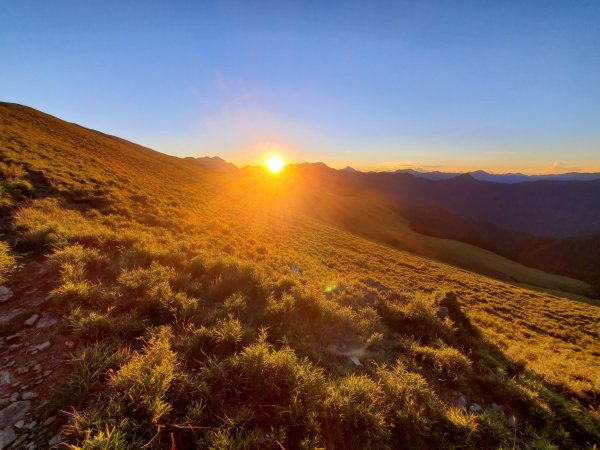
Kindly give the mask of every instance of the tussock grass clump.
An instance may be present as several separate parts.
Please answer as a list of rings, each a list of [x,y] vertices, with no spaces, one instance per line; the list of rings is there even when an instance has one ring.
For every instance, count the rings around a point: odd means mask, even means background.
[[[27,178],[27,171],[21,166],[17,164],[0,161],[0,210],[7,212],[14,208],[19,202],[33,194],[35,188]]]
[[[10,248],[6,242],[0,241],[0,284],[4,283],[7,279],[7,276],[16,269],[18,265],[15,258],[10,251]]]
[[[70,364],[72,368],[71,374],[69,375],[54,393],[52,403],[64,408],[67,405],[78,406],[87,399],[90,393],[102,379],[108,379],[108,370],[116,367],[127,359],[129,350],[125,349],[120,350],[113,345],[102,342],[89,345],[79,349],[72,357]]]
[[[190,327],[186,332],[183,345],[187,356],[193,358],[203,359],[206,354],[214,354],[221,357],[231,355],[239,350],[243,341],[248,342],[251,331],[243,325],[241,321],[233,315],[229,315],[228,317],[216,320],[213,325],[209,326],[202,325],[198,328]]]
[[[287,347],[277,350],[268,345],[263,334],[257,343],[249,345],[231,359],[231,366],[234,371],[235,386],[251,403],[278,404],[288,408],[292,418],[305,417],[315,408],[324,393],[324,377],[322,371],[304,358],[299,358],[291,348]]]
[[[148,426],[158,429],[165,415],[170,411],[171,407],[166,400],[166,393],[177,372],[176,357],[170,346],[171,332],[169,328],[165,327],[157,331],[156,336],[152,337],[142,353],[134,354],[130,360],[110,376],[109,384],[114,391],[108,409],[109,415],[134,421],[137,426],[143,428],[139,431],[144,432],[143,427]]]
[[[420,364],[432,368],[436,375],[447,381],[457,381],[461,378],[469,376],[471,368],[471,361],[457,349],[446,345],[441,341],[438,347],[432,347],[424,346],[412,343],[410,347],[410,351],[415,359]]]
[[[389,423],[391,427],[392,439],[398,446],[408,448],[443,447],[439,431],[451,428],[445,414],[445,407],[423,377],[406,369],[402,363],[398,362],[390,369],[385,366],[379,366],[376,371],[383,393],[382,402],[387,410]],[[433,433],[436,429],[439,433]]]
[[[68,318],[68,323],[76,337],[83,340],[89,340],[94,341],[103,338],[108,337],[114,329],[114,323],[110,316],[110,310],[105,313],[95,312],[97,311],[84,312],[80,307],[76,307],[70,314]]]
[[[198,305],[197,301],[181,292],[175,292],[172,287],[172,282],[175,276],[174,269],[160,264],[154,260],[148,268],[137,268],[123,271],[118,280],[118,289],[123,303],[119,306],[124,308],[133,307],[146,316],[155,324],[165,324],[176,318],[190,318],[193,314]]]
[[[323,418],[322,429],[323,441],[326,448],[346,448],[350,449],[373,448],[389,447],[390,431],[386,424],[386,411],[381,408],[383,393],[381,386],[366,375],[358,375],[352,374],[328,386],[327,395],[323,404]]]
[[[391,329],[400,334],[407,336],[411,336],[425,344],[430,344],[439,339],[448,339],[450,334],[449,328],[435,316],[435,307],[433,301],[430,297],[423,295],[419,295],[413,298],[401,298],[397,300],[389,299],[384,299],[377,303],[378,312],[382,319]]]
[[[171,350],[170,341],[172,337],[171,331],[167,326],[156,330],[141,353],[133,353],[128,355],[119,368],[107,373],[108,362],[114,364],[115,360],[99,352],[100,347],[92,347],[81,354],[78,363],[96,370],[86,371],[86,377],[81,381],[84,387],[89,387],[103,372],[107,378],[107,383],[110,390],[105,401],[81,414],[76,414],[74,424],[67,430],[75,448],[95,448],[99,445],[111,446],[120,445],[124,448],[139,448],[144,445],[149,445],[158,435],[164,424],[165,417],[171,410],[171,406],[166,397],[167,392],[178,373],[175,353]],[[106,356],[105,364],[98,364],[96,360],[101,356]]]

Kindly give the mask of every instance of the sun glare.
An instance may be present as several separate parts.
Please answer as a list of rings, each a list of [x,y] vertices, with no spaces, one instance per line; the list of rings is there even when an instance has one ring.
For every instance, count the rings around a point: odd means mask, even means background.
[[[266,159],[265,164],[267,168],[270,172],[274,174],[278,173],[282,170],[285,165],[285,163],[283,159],[278,155],[271,155]]]

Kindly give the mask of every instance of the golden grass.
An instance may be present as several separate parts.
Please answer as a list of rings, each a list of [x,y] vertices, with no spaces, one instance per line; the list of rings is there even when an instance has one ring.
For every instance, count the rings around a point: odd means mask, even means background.
[[[77,385],[83,393],[102,383],[108,390],[79,414],[67,437],[70,448],[116,448],[134,448],[142,444],[171,449],[171,433],[178,448],[211,447],[334,448],[444,447],[493,448],[512,446],[511,416],[519,417],[518,445],[587,446],[599,438],[598,423],[600,309],[595,304],[503,282],[364,238],[364,230],[380,234],[374,219],[396,224],[391,234],[421,252],[463,254],[489,268],[500,265],[517,280],[581,292],[586,287],[573,280],[543,274],[455,244],[414,236],[384,205],[359,197],[341,198],[324,190],[320,203],[306,186],[292,184],[297,180],[251,172],[237,176],[206,173],[174,158],[13,105],[0,104],[0,161],[30,184],[32,189],[9,193],[8,209],[18,205],[12,224],[22,246],[48,255],[56,271],[56,307],[79,338],[79,349],[93,375],[66,380],[60,407],[80,407],[82,399],[69,403],[68,391]],[[482,414],[455,407],[460,393],[483,406]],[[118,361],[101,362],[108,356],[97,348],[121,348]],[[450,309],[450,319],[442,322],[435,315],[440,304]],[[149,343],[140,349],[140,336]]]

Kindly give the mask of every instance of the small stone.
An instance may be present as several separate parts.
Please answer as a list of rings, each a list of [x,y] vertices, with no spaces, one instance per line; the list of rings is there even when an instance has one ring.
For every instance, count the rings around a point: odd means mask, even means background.
[[[11,443],[15,441],[16,437],[16,435],[12,427],[7,427],[3,429],[0,429],[0,450],[3,450],[7,448]]]
[[[20,429],[24,427],[25,422],[22,418],[21,420],[17,421],[14,425],[15,428]]]
[[[11,367],[15,365],[15,360],[12,360],[8,362],[8,364],[7,362],[5,366],[7,367]]]
[[[491,408],[495,411],[503,411],[504,409],[504,407],[496,403],[492,403],[491,406]]]
[[[48,418],[43,422],[43,426],[46,427],[53,423],[56,419],[56,417],[54,416],[52,416]]]
[[[465,408],[467,405],[467,400],[465,396],[464,395],[460,395],[457,401],[457,407],[460,408]]]
[[[49,446],[53,446],[57,445],[62,441],[62,437],[60,433],[56,435],[49,440],[48,443]]]
[[[50,316],[45,316],[40,319],[36,325],[36,328],[48,328],[57,324],[58,320]]]
[[[33,326],[40,316],[38,314],[34,314],[31,316],[25,321],[25,325],[29,326]]]
[[[297,275],[301,276],[303,273],[301,269],[296,266],[292,264],[288,264],[289,268]]]
[[[29,426],[27,426],[29,430],[33,429],[37,425],[37,421],[33,420],[35,421],[32,421],[32,422],[27,425]]]
[[[46,341],[42,343],[37,345],[32,346],[32,348],[38,351],[42,351],[50,347],[50,342],[48,341]]]
[[[48,377],[52,372],[52,370],[48,369],[49,370],[45,370],[43,373],[43,377]]]
[[[473,403],[469,408],[469,412],[474,413],[480,413],[483,409],[479,404],[475,403]]]
[[[356,366],[362,366],[362,365],[358,357],[356,356],[351,356],[350,359]]]
[[[11,380],[10,374],[8,371],[4,370],[3,370],[1,371],[0,372],[0,385],[6,385],[10,384]]]
[[[38,363],[33,366],[33,370],[37,373],[41,372],[42,368],[41,364]]]
[[[4,427],[11,426],[16,422],[24,417],[25,417],[31,406],[31,402],[27,401],[19,401],[13,403],[0,411],[0,427]],[[14,392],[13,396],[18,396],[18,394]]]
[[[37,398],[38,396],[38,394],[32,391],[23,392],[21,396],[23,400],[32,400]]]
[[[6,340],[9,341],[10,341],[19,337],[19,333],[17,333],[6,337]]]
[[[18,437],[16,441],[13,442],[12,448],[22,448],[20,447],[23,442],[28,439],[29,436],[25,434],[24,434],[19,437]]]
[[[12,388],[16,388],[20,386],[21,382],[17,380],[18,381],[16,381],[13,383],[11,385]]]
[[[25,366],[24,367],[20,367],[16,370],[17,374],[21,375],[25,374],[29,372],[29,367]]]
[[[75,346],[75,342],[70,340],[68,340],[64,342],[65,347],[69,349],[73,349]]]
[[[14,296],[13,292],[11,289],[4,286],[0,286],[0,303],[3,303],[7,301]]]
[[[11,402],[15,402],[18,398],[18,393],[14,392],[15,393],[11,394],[10,399]]]

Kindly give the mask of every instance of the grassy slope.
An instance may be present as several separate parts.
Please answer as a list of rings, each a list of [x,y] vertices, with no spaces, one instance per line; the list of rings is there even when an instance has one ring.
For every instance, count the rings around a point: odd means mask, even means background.
[[[411,229],[407,221],[382,199],[372,194],[344,195],[329,193],[311,199],[309,212],[319,218],[349,230],[355,233],[414,253],[480,273],[499,278],[552,290],[583,295],[589,294],[593,288],[588,283],[568,277],[552,274],[526,266],[476,246],[453,240],[436,238],[418,233]]]
[[[330,448],[384,446],[394,442],[414,447],[435,445],[477,447],[510,445],[510,415],[519,418],[518,438],[521,445],[584,445],[598,439],[597,396],[600,390],[598,345],[600,310],[593,305],[510,285],[369,241],[299,212],[304,209],[277,187],[278,181],[267,176],[247,184],[196,172],[181,161],[108,136],[72,125],[23,107],[0,104],[0,151],[2,162],[23,172],[4,182],[7,205],[28,196],[51,197],[32,201],[18,211],[14,223],[22,246],[44,249],[57,269],[57,305],[80,340],[79,351],[92,352],[102,371],[120,367],[115,376],[86,380],[86,384],[107,383],[115,398],[130,398],[142,382],[135,376],[150,366],[151,387],[142,397],[158,399],[142,411],[122,400],[91,403],[84,393],[75,401],[67,381],[60,407],[76,406],[83,413],[69,439],[82,445],[87,428],[101,441],[147,440],[158,430],[156,445],[169,445],[166,423],[209,425],[211,432],[193,434],[201,445],[223,446],[234,441],[277,445],[279,439],[292,449],[302,442]],[[102,359],[97,342],[122,348],[140,334],[150,340],[145,354],[122,350],[119,357]],[[269,420],[261,422],[260,403],[277,403],[286,411],[288,395],[300,395],[308,415],[265,412]],[[465,413],[453,407],[458,391],[486,407],[485,416]],[[261,398],[260,379],[268,375],[283,391],[274,398]],[[440,322],[432,315],[440,301],[449,307],[454,324]],[[359,347],[363,367],[356,367],[340,354]],[[264,428],[271,421],[287,431],[284,436]],[[368,278],[396,291],[377,292]],[[420,417],[398,417],[399,411],[415,411],[414,401]],[[151,331],[150,326],[169,325],[174,333]],[[109,423],[115,433],[104,437],[104,422]],[[260,326],[269,326],[269,338],[261,337]],[[177,435],[179,449],[191,437]],[[418,291],[416,296],[397,293],[407,288]],[[300,394],[286,394],[285,386],[300,390]],[[288,343],[294,353],[287,355],[281,341]],[[233,400],[224,393],[240,388]],[[196,416],[191,404],[204,404]],[[496,417],[493,403],[505,409]],[[290,264],[302,271],[301,276],[290,270]],[[256,411],[246,418],[245,406]],[[329,294],[323,293],[327,287],[338,286]],[[238,290],[246,299],[231,297]],[[389,366],[375,368],[368,361]]]

